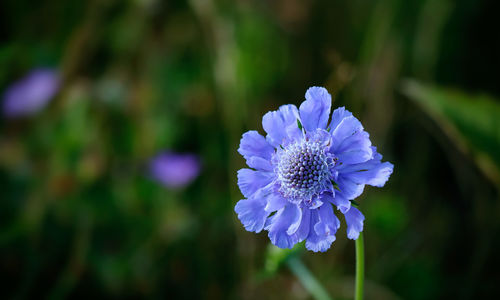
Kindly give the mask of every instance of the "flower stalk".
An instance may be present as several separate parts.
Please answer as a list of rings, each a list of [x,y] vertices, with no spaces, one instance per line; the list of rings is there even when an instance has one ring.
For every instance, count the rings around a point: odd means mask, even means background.
[[[355,287],[355,300],[362,300],[364,295],[364,246],[363,233],[361,232],[358,238],[355,242],[356,260],[356,266]]]

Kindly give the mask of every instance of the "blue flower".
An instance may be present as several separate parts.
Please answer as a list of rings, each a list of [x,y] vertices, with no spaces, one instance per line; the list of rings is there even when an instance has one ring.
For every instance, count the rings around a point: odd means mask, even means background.
[[[60,78],[57,72],[51,69],[34,69],[27,75],[25,77],[14,83],[7,89],[4,95],[3,106],[4,116],[12,118],[26,116],[35,114],[45,107],[49,101],[53,98],[59,89],[60,85]]]
[[[190,183],[199,175],[201,168],[200,160],[195,154],[182,154],[170,152],[164,152],[154,157],[150,162],[149,169],[150,176],[156,181],[168,188],[176,189],[184,187]]]
[[[381,162],[382,157],[371,143],[369,136],[359,121],[343,107],[334,110],[330,122],[331,96],[324,87],[312,87],[307,90],[304,101],[298,110],[295,105],[285,105],[264,115],[262,123],[267,136],[262,136],[256,131],[250,131],[243,134],[238,151],[246,160],[249,167],[238,171],[238,185],[245,198],[236,204],[235,211],[246,230],[258,233],[266,229],[272,243],[281,248],[291,248],[297,243],[304,241],[307,249],[316,252],[323,252],[329,249],[335,238],[340,222],[334,212],[334,207],[344,215],[347,226],[347,234],[349,239],[357,239],[363,228],[364,215],[349,201],[361,195],[365,185],[382,187],[393,172],[393,165],[388,162]]]

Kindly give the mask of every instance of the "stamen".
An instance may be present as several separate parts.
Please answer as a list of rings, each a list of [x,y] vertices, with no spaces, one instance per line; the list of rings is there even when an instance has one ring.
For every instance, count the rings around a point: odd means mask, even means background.
[[[281,151],[278,159],[277,170],[278,178],[281,184],[280,191],[289,201],[296,203],[302,202],[306,204],[310,203],[313,196],[318,195],[324,191],[329,184],[330,180],[330,170],[334,163],[331,154],[325,152],[324,146],[318,141],[307,139],[288,146]]]

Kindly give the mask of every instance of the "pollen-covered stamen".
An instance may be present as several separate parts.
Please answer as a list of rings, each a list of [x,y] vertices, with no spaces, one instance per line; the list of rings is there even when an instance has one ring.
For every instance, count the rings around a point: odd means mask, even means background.
[[[323,145],[318,141],[305,140],[288,146],[280,153],[277,168],[277,174],[281,184],[280,191],[286,198],[293,202],[298,202],[303,201],[307,204],[311,199],[313,195],[317,195],[324,191],[326,187],[325,183],[330,181],[330,169],[333,163],[333,159],[326,153]]]

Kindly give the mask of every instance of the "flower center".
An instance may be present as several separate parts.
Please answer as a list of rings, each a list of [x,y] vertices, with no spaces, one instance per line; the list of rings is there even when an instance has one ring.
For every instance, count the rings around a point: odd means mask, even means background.
[[[281,184],[280,191],[289,201],[296,203],[302,201],[306,202],[311,201],[312,196],[317,195],[324,191],[326,187],[325,183],[330,179],[330,167],[333,162],[330,156],[325,151],[323,146],[317,141],[309,141],[300,142],[290,145],[280,153],[277,168],[278,178]]]

